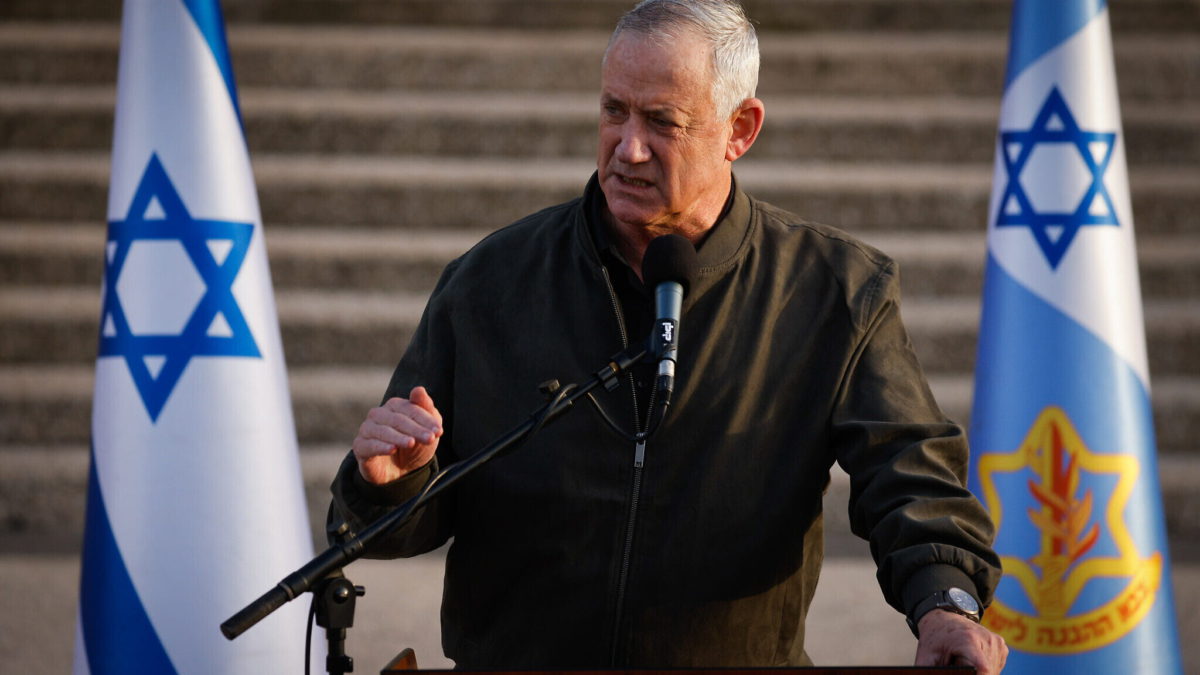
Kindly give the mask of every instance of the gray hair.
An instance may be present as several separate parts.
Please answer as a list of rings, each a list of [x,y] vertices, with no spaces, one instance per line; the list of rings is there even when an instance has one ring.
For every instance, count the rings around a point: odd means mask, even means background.
[[[754,97],[758,81],[759,57],[757,35],[740,4],[735,0],[644,0],[618,20],[605,53],[605,60],[612,45],[620,34],[626,31],[638,33],[662,45],[679,38],[682,31],[692,30],[702,37],[710,47],[713,82],[712,98],[719,116],[725,117],[733,114],[745,99]]]

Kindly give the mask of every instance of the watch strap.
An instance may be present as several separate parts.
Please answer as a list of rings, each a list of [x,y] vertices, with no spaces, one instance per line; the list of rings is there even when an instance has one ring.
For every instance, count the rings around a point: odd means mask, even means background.
[[[925,614],[936,609],[942,609],[965,617],[977,623],[981,622],[982,609],[973,613],[960,608],[956,603],[952,602],[949,596],[949,588],[935,592],[918,603],[906,618],[911,631],[919,639],[918,623]],[[979,607],[978,599],[974,599],[974,594],[970,594],[975,601]]]

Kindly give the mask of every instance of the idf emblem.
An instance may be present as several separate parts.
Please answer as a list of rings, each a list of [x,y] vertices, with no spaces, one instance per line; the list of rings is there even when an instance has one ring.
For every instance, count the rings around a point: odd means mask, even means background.
[[[1111,644],[1131,631],[1149,613],[1160,585],[1163,561],[1160,552],[1141,558],[1123,516],[1140,470],[1136,457],[1123,454],[1094,454],[1087,448],[1064,410],[1049,406],[1040,413],[1021,445],[1010,454],[992,453],[981,455],[978,468],[985,504],[1000,534],[997,543],[1006,579],[1015,580],[1018,588],[1004,587],[982,621],[1015,649],[1038,654],[1065,654],[1083,652]],[[1019,502],[1025,510],[1008,506]]]

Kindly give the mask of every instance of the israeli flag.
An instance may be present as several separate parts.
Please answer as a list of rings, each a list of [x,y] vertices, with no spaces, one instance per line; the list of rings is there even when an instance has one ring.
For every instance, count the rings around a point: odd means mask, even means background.
[[[1181,673],[1167,542],[1161,505],[1134,234],[1107,9],[1103,0],[1017,0],[1014,6],[1009,59],[996,146],[995,177],[988,220],[988,251],[971,431],[970,487],[986,506],[998,528],[996,545],[1005,573],[983,622],[1006,639],[1011,651],[1007,669],[1019,673]]]
[[[254,181],[243,132],[218,0],[127,0],[123,15],[99,343],[93,408],[92,449],[75,658],[76,673],[241,673],[302,672],[307,608],[301,602],[277,612],[235,642],[225,640],[218,625],[313,555],[283,356]]]

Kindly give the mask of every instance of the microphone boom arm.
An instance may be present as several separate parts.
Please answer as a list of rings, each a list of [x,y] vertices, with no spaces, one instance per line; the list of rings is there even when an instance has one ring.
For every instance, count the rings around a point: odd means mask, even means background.
[[[583,385],[570,384],[552,393],[553,398],[523,422],[478,452],[445,468],[430,480],[421,493],[388,512],[366,527],[360,534],[347,537],[345,541],[332,546],[284,578],[274,587],[221,624],[221,631],[227,639],[232,640],[299,595],[312,589],[315,584],[336,570],[360,558],[369,544],[378,537],[392,530],[408,520],[415,511],[456,483],[464,476],[527,439],[571,408],[576,400],[587,395],[599,385],[610,390],[616,386],[618,376],[648,355],[645,346],[637,345],[615,355]]]

